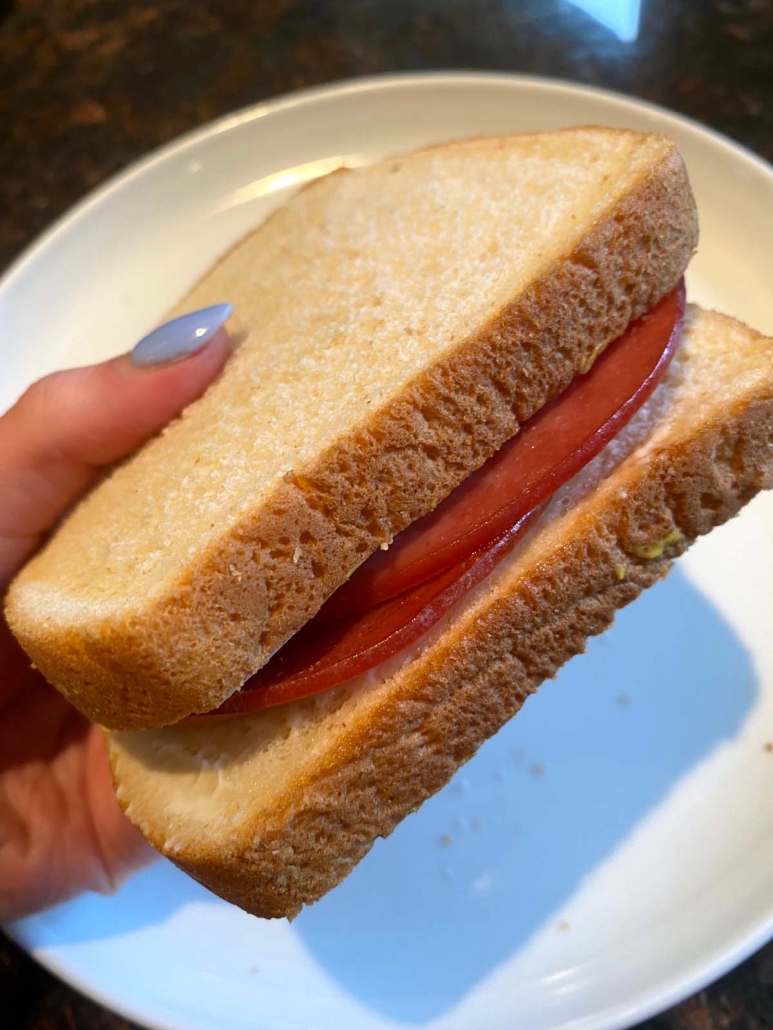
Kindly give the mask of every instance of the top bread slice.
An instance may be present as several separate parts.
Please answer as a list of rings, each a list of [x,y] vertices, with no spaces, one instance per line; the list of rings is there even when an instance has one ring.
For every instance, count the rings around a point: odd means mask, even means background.
[[[236,305],[231,330],[238,349],[220,379],[169,428],[92,492],[12,584],[7,601],[7,621],[36,666],[91,719],[121,730],[160,726],[215,707],[271,656],[371,552],[432,508],[627,326],[678,282],[696,243],[696,212],[682,161],[673,143],[662,136],[586,127],[562,132],[451,143],[353,172],[335,173],[305,188],[225,257],[186,297],[179,312],[226,300]]]
[[[634,419],[587,468],[560,490],[527,540],[414,647],[351,683],[308,699],[228,721],[110,736],[111,760],[118,798],[130,818],[159,850],[217,894],[259,916],[290,916],[337,884],[381,837],[445,783],[460,764],[519,709],[528,695],[612,621],[615,612],[666,573],[673,558],[698,537],[729,518],[760,489],[773,486],[773,342],[731,319],[690,309],[684,339],[664,381]]]

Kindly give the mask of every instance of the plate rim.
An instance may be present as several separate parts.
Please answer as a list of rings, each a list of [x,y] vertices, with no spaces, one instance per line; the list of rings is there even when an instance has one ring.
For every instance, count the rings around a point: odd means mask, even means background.
[[[733,945],[714,948],[714,957],[709,964],[695,962],[690,974],[675,982],[669,988],[658,993],[657,989],[641,993],[640,1000],[616,1005],[599,1011],[590,1017],[584,1017],[576,1024],[579,1030],[627,1030],[660,1014],[701,991],[738,966],[773,938],[773,900],[769,914],[754,935],[738,934]],[[166,1021],[150,1014],[129,1000],[116,1002],[110,994],[82,979],[78,973],[69,970],[67,961],[44,952],[45,945],[27,946],[25,935],[17,924],[3,926],[4,933],[41,966],[91,1000],[111,1011],[151,1030],[180,1030],[181,1023]]]
[[[773,165],[740,142],[687,116],[656,103],[610,89],[556,77],[545,77],[531,74],[469,69],[465,70],[433,70],[379,74],[347,78],[304,88],[264,99],[237,109],[189,130],[148,152],[112,174],[68,208],[24,248],[0,276],[0,292],[12,284],[41,251],[78,219],[124,185],[175,155],[179,155],[206,139],[268,115],[302,106],[329,97],[396,89],[431,83],[439,85],[482,84],[498,84],[538,89],[556,93],[583,94],[645,111],[676,124],[685,131],[707,137],[770,178],[773,187]]]
[[[652,115],[696,137],[709,140],[766,177],[773,192],[773,165],[738,141],[681,113],[629,94],[568,79],[521,73],[471,69],[461,70],[444,69],[356,76],[308,87],[254,102],[189,130],[119,169],[61,214],[14,259],[0,277],[0,295],[37,260],[39,254],[89,212],[137,178],[219,134],[240,127],[265,116],[305,106],[319,100],[334,99],[359,94],[386,92],[431,84],[441,86],[504,86],[557,94],[585,96]],[[670,984],[642,991],[637,998],[608,1007],[576,1022],[584,1030],[626,1030],[702,990],[744,961],[773,938],[773,896],[768,909],[748,928],[710,949],[707,955],[690,963],[686,971],[674,978]],[[153,1030],[179,1030],[180,1024],[157,1018],[127,999],[116,1002],[110,993],[93,986],[72,969],[67,959],[45,951],[51,944],[36,945],[18,922],[4,926],[5,933],[39,964],[95,1002]]]

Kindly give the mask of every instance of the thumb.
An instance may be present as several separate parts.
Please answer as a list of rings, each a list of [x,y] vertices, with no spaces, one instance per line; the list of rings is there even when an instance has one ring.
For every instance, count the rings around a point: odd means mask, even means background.
[[[230,354],[229,340],[223,325],[231,310],[230,305],[218,305],[172,321],[144,338],[130,354],[88,367],[54,373],[34,383],[0,421],[0,591],[72,502],[92,484],[102,468],[131,454],[202,393],[219,372]]]

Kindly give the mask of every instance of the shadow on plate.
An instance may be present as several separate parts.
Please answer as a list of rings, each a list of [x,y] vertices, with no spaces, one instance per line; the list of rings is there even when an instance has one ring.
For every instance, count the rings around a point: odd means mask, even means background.
[[[527,703],[520,716],[492,739],[443,791],[401,824],[388,840],[380,842],[342,885],[299,917],[293,925],[316,962],[358,1001],[393,1019],[419,1022],[440,1015],[522,946],[663,799],[686,773],[739,729],[756,696],[755,675],[748,654],[722,617],[678,570],[620,614],[613,630],[589,643],[588,652]]]

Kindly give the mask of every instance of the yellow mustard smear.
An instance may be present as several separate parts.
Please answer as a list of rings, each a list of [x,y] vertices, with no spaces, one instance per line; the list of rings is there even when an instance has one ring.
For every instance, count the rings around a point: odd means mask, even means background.
[[[674,528],[670,533],[661,539],[652,543],[632,550],[632,553],[637,557],[644,560],[653,560],[661,557],[666,548],[681,539],[683,535],[678,528]]]
[[[590,370],[598,357],[605,349],[607,345],[606,343],[597,344],[580,366],[580,374],[586,374]]]

